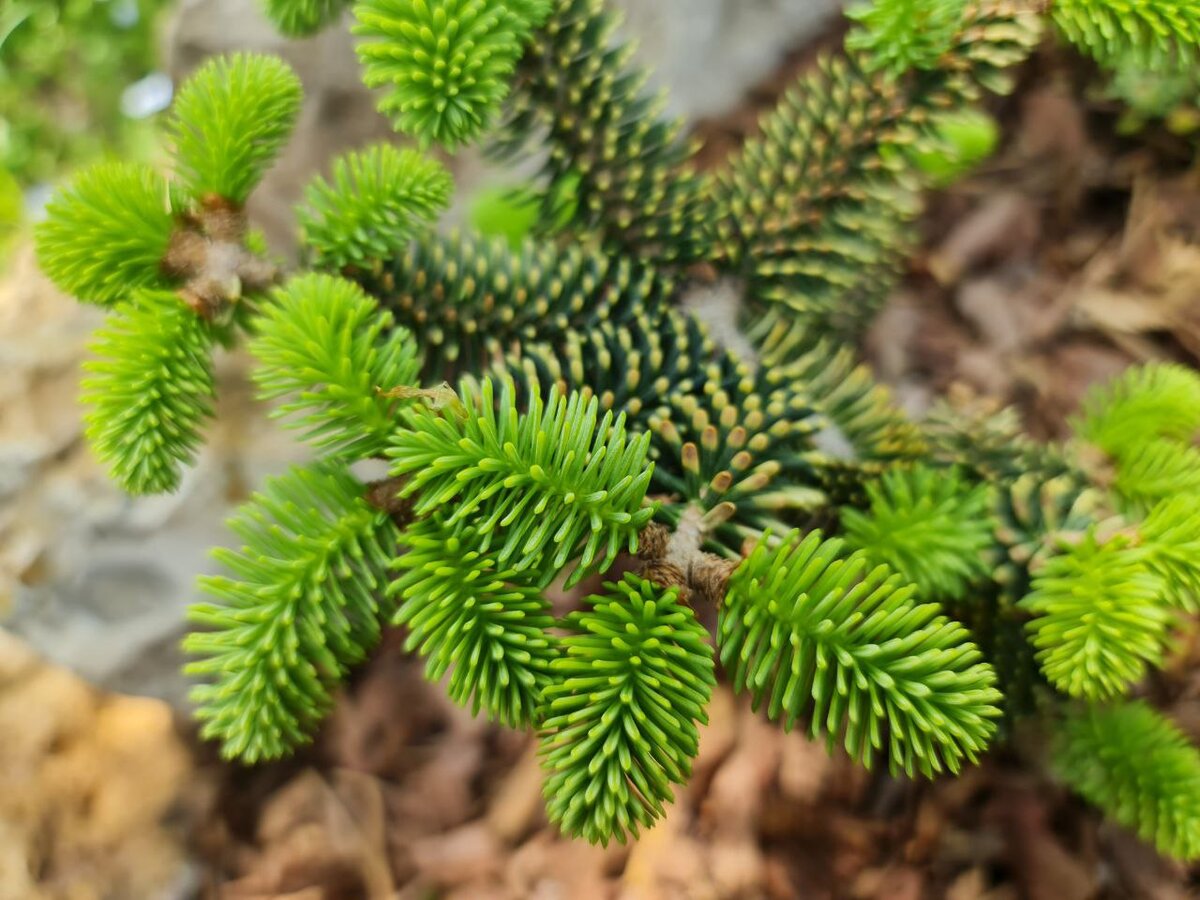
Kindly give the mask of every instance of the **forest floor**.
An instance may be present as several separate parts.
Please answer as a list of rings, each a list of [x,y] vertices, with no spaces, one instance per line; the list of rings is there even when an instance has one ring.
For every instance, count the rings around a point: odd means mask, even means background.
[[[426,682],[394,633],[348,686],[315,744],[288,762],[247,770],[225,765],[189,735],[171,737],[151,709],[59,686],[52,702],[13,693],[24,677],[0,669],[0,735],[28,724],[28,709],[65,710],[79,740],[108,748],[124,728],[147,736],[148,754],[108,754],[119,777],[75,773],[68,759],[47,782],[61,792],[82,784],[77,814],[135,834],[137,843],[105,855],[83,839],[95,867],[166,858],[183,850],[196,861],[187,890],[222,900],[378,898],[833,898],[991,900],[1084,900],[1095,897],[1183,898],[1200,892],[1200,872],[1169,863],[1054,784],[1039,762],[1040,736],[1024,733],[958,778],[916,783],[853,766],[842,756],[767,723],[724,686],[717,689],[693,774],[664,821],[631,846],[594,847],[560,838],[544,821],[536,746],[530,738],[473,720]],[[920,247],[863,349],[878,372],[915,411],[950,390],[1016,406],[1034,436],[1062,437],[1086,387],[1136,361],[1167,357],[1200,365],[1200,192],[1189,143],[1158,132],[1115,138],[1116,111],[1086,89],[1086,74],[1050,54],[1030,64],[1015,94],[993,104],[1005,136],[999,153],[966,180],[932,196],[920,226]],[[1169,669],[1146,687],[1194,738],[1200,739],[1200,648],[1189,640]],[[755,119],[812,56],[798,54],[735,115],[701,126],[712,160],[752,129]],[[73,758],[59,738],[0,742],[0,779],[17,752]],[[54,854],[72,852],[46,837],[37,847],[43,872],[64,864]],[[53,816],[40,825],[47,833],[61,834]],[[130,882],[111,896],[140,896]],[[162,812],[174,815],[160,841]]]

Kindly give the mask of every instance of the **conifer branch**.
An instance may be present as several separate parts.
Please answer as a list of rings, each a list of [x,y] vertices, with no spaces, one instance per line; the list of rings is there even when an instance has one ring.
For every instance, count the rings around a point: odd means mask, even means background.
[[[169,128],[173,140],[177,178],[199,200],[214,195],[235,204],[242,204],[273,162],[290,135],[301,106],[302,90],[298,77],[281,59],[272,56],[239,53],[206,61],[186,82],[175,97]]]
[[[97,359],[84,364],[89,375],[82,384],[84,403],[90,408],[86,416],[88,439],[97,455],[109,466],[113,477],[130,493],[141,494],[171,491],[179,487],[182,466],[190,465],[201,442],[201,427],[213,413],[214,379],[211,356],[216,333],[173,293],[144,291],[115,309],[104,327],[97,332],[90,348]]]
[[[613,838],[623,843],[665,814],[665,804],[673,800],[671,785],[685,783],[698,748],[697,723],[707,723],[706,709],[715,680],[712,651],[705,630],[675,594],[629,573],[620,583],[606,585],[606,595],[589,597],[587,609],[570,614],[564,623],[570,634],[562,640],[563,654],[552,663],[552,681],[545,691],[545,717],[542,727],[542,762],[548,774],[544,788],[550,819],[568,834],[606,845]]]
[[[569,586],[591,572],[608,568],[622,549],[636,550],[637,533],[655,512],[652,507],[641,508],[654,468],[646,459],[650,436],[627,437],[623,416],[601,415],[595,398],[555,391],[544,401],[535,388],[523,410],[518,406],[516,390],[510,378],[503,380],[498,397],[491,379],[485,378],[477,390],[464,381],[461,396],[466,409],[442,415],[422,405],[406,412],[406,428],[396,433],[389,451],[392,475],[411,477],[403,494],[417,497],[415,510],[419,516],[447,508],[445,523],[453,529],[472,528],[479,536],[478,551],[494,556],[496,564],[522,572],[535,572],[536,583],[543,588],[570,565]]]
[[[1115,379],[1092,388],[1084,399],[1080,416],[1072,423],[1078,436],[1117,458],[1140,448],[1143,443],[1153,438],[1165,438],[1179,442],[1189,442],[1200,432],[1200,375],[1180,365],[1159,363],[1132,367]]]
[[[263,0],[264,10],[279,31],[288,36],[301,37],[310,35],[325,27],[337,18],[350,4],[353,0]]]
[[[562,248],[546,243],[524,242],[516,253],[503,241],[456,234],[448,236],[424,235],[406,249],[382,261],[378,272],[365,269],[354,276],[415,335],[426,356],[425,377],[434,379],[451,378],[464,371],[482,371],[521,342],[556,341],[575,331],[586,333],[604,323],[634,322],[665,305],[673,293],[671,282],[648,268],[573,245]]]
[[[1162,666],[1175,616],[1165,598],[1165,582],[1147,567],[1144,553],[1119,535],[1101,543],[1092,530],[1086,538],[1062,554],[1051,557],[1034,577],[1033,590],[1019,605],[1035,614],[1028,626],[1042,669],[1051,683],[1069,696],[1100,701],[1119,696],[1144,675],[1148,666]]]
[[[842,556],[842,542],[814,530],[801,541],[796,532],[779,541],[765,537],[732,576],[718,623],[718,647],[722,664],[730,673],[736,690],[749,692],[756,707],[765,703],[767,715],[790,729],[800,717],[807,718],[812,736],[824,733],[830,749],[840,740],[851,757],[870,766],[874,752],[886,745],[891,769],[930,776],[945,769],[957,772],[965,760],[975,761],[995,732],[1001,696],[995,687],[995,674],[961,625],[946,618],[937,604],[914,602],[915,588],[884,566],[870,568],[863,553]]]
[[[353,10],[357,21],[353,32],[364,39],[356,47],[364,69],[363,80],[368,87],[388,89],[378,104],[381,112],[391,117],[397,130],[416,137],[425,145],[435,141],[452,149],[479,136],[490,125],[509,90],[509,82],[531,32],[549,12],[550,0],[358,0]]]
[[[310,274],[295,277],[277,291],[255,322],[256,335],[249,348],[261,364],[253,373],[263,400],[292,397],[272,414],[290,418],[289,426],[304,430],[306,438],[320,448],[350,461],[383,455],[393,432],[399,427],[398,415],[402,402],[386,395],[387,390],[418,384],[419,361],[416,347],[409,332],[392,324],[391,316],[383,311],[353,283],[329,275]]]
[[[613,40],[617,19],[602,0],[555,0],[554,12],[536,33],[518,68],[513,93],[507,105],[506,133],[496,148],[507,157],[519,153],[533,134],[551,151],[543,174],[546,181],[542,220],[556,222],[562,195],[571,194],[576,200],[570,226],[597,234],[605,246],[625,256],[661,266],[683,266],[703,258],[709,249],[707,181],[690,166],[695,147],[681,135],[681,122],[661,119],[662,104],[645,91],[646,73],[628,66],[632,49]]]
[[[188,618],[209,630],[192,632],[185,641],[185,650],[198,657],[186,670],[206,680],[192,690],[205,737],[220,739],[223,755],[250,763],[282,757],[310,739],[312,731],[329,708],[333,686],[379,640],[379,599],[399,532],[388,516],[365,503],[362,486],[342,465],[323,462],[268,481],[230,524],[243,543],[241,550],[217,549],[213,555],[229,574],[200,578],[200,586],[212,601],[194,605]]]
[[[987,486],[966,484],[957,471],[919,467],[892,470],[867,486],[868,506],[863,510],[843,506],[839,514],[848,547],[863,551],[874,564],[885,564],[915,586],[921,599],[950,600],[965,596],[971,585],[987,577],[990,571],[983,554],[993,543]]]
[[[1039,38],[1038,17],[1016,0],[978,0],[970,4],[947,50],[932,69],[912,72],[902,80],[871,69],[874,61],[858,55],[823,60],[815,74],[807,75],[761,123],[761,136],[748,141],[719,178],[716,203],[718,252],[725,266],[748,280],[748,294],[799,323],[811,338],[830,335],[853,340],[863,331],[885,296],[908,242],[907,224],[919,210],[916,191],[919,181],[899,150],[920,138],[937,112],[977,98],[981,88],[1004,89],[1003,70],[1028,56]]]
[[[1177,727],[1143,702],[1132,702],[1106,706],[1088,706],[1070,710],[1058,726],[1053,747],[1053,763],[1061,778],[1083,797],[1166,854],[1188,862],[1200,856],[1200,754]]]
[[[43,271],[62,290],[86,302],[110,307],[142,288],[167,288],[172,284],[162,266],[175,225],[168,203],[167,182],[146,165],[119,162],[98,164],[80,172],[68,186],[56,193],[46,208],[46,218],[35,230],[38,260]]]
[[[318,176],[306,187],[305,204],[296,211],[315,267],[337,271],[348,266],[366,266],[402,251],[407,241],[446,207],[452,192],[452,179],[442,165],[411,150],[402,150],[381,143],[362,151],[353,151],[335,159],[330,182]]]
[[[476,714],[481,710],[511,728],[534,725],[552,662],[558,654],[557,642],[549,630],[555,623],[547,600],[536,583],[538,572],[501,565],[486,549],[487,540],[472,529],[447,526],[443,513],[436,513],[406,528],[401,540],[402,551],[392,565],[401,571],[388,593],[400,602],[392,623],[410,629],[406,647],[427,658],[426,677],[435,682],[450,672],[446,688],[451,698]]]
[[[1200,46],[1200,8],[1188,0],[1054,0],[1048,5],[1052,20],[1064,36],[1103,65],[1112,68],[1120,64],[1132,64],[1151,71],[1183,71],[1196,63]]]

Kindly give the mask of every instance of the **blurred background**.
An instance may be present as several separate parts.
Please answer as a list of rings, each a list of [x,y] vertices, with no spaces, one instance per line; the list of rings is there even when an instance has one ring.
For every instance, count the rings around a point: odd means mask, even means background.
[[[634,847],[601,849],[562,840],[543,823],[535,748],[526,736],[490,728],[452,707],[390,638],[348,688],[315,745],[293,761],[251,770],[220,764],[190,727],[178,645],[196,574],[211,569],[207,549],[228,539],[221,523],[261,480],[299,458],[303,448],[265,419],[236,352],[220,358],[218,427],[179,493],[132,501],[111,485],[82,442],[78,371],[100,312],[59,295],[37,272],[28,236],[55,184],[79,165],[107,156],[160,160],[156,123],[181,78],[207,56],[236,48],[278,51],[297,68],[306,86],[306,105],[290,149],[251,201],[251,217],[284,259],[293,251],[291,208],[306,180],[340,150],[391,134],[366,91],[344,26],[300,42],[280,39],[252,0],[0,0],[0,900],[27,898],[723,897],[990,898],[1188,897],[1188,876],[1066,796],[1017,758],[996,757],[956,781],[921,786],[865,772],[761,721],[724,688],[717,691],[693,779],[666,820]],[[1047,45],[1021,73],[1018,90],[963,127],[928,167],[940,184],[921,223],[922,246],[862,351],[914,414],[949,389],[1016,406],[1034,435],[1060,436],[1085,387],[1138,360],[1166,357],[1200,362],[1200,198],[1193,166],[1199,90],[1194,80],[1104,79],[1066,50]],[[673,111],[704,141],[703,165],[719,163],[790,84],[844,33],[837,0],[613,0]],[[459,185],[450,219],[503,231],[486,199],[536,172],[536,164],[502,170],[467,151],[451,161]],[[1200,735],[1196,648],[1184,647],[1161,688],[1176,720]]]

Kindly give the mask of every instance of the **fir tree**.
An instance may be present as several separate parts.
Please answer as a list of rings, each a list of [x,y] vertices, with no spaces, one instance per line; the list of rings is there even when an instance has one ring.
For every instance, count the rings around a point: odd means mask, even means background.
[[[799,725],[862,763],[930,777],[977,761],[1017,715],[1037,714],[1056,726],[1055,770],[1082,795],[1174,856],[1199,855],[1198,750],[1147,706],[1119,700],[1167,657],[1178,615],[1198,607],[1200,376],[1177,365],[1140,366],[1087,398],[1070,442],[1043,446],[1021,436],[1011,414],[975,415],[945,407],[921,424],[906,418],[852,350],[902,259],[922,183],[905,150],[926,139],[937,116],[1005,88],[1048,22],[1106,64],[1118,52],[1163,66],[1191,59],[1199,36],[1187,4],[1056,2],[1045,16],[1017,0],[880,0],[855,7],[847,54],[824,59],[763,121],[761,131],[711,176],[698,174],[682,126],[662,118],[601,0],[358,0],[352,10],[365,77],[396,126],[423,144],[461,145],[485,137],[510,155],[544,141],[540,229],[518,246],[434,229],[452,189],[446,170],[418,152],[382,145],[348,153],[312,182],[298,211],[305,270],[287,276],[264,252],[244,211],[248,196],[284,145],[301,103],[299,80],[279,59],[243,54],[208,62],[180,89],[169,125],[175,175],[114,163],[84,171],[52,201],[37,237],[42,267],[67,292],[110,309],[85,390],[91,444],[131,492],[174,490],[198,452],[213,405],[212,350],[247,339],[258,391],[321,457],[267,483],[231,523],[241,546],[215,552],[224,574],[203,579],[188,647],[203,732],[246,763],[281,757],[312,737],[340,681],[393,626],[460,705],[541,736],[549,817],[566,832],[596,842],[629,839],[654,823],[690,772],[719,657],[730,683],[785,729]],[[678,301],[710,271],[742,290],[753,359],[719,345]],[[338,18],[349,1],[266,0],[265,9],[287,33],[307,33]],[[545,590],[598,574],[609,583],[557,620]],[[364,460],[384,461],[388,476],[367,484],[355,474]],[[702,627],[704,605],[716,606],[716,634]]]

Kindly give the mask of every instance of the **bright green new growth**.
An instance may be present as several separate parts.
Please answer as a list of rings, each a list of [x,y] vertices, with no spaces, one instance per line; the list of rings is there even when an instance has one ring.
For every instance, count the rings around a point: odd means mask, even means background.
[[[919,466],[908,469],[893,469],[866,487],[868,507],[864,510],[844,506],[839,513],[848,547],[862,550],[873,563],[887,565],[916,587],[919,596],[925,599],[952,599],[962,597],[971,584],[989,576],[990,568],[983,555],[993,542],[987,487],[982,484],[968,485],[959,472]]]
[[[522,0],[519,4],[502,0],[359,0],[353,9],[358,22],[353,33],[366,39],[356,45],[364,69],[363,80],[370,87],[388,89],[379,102],[379,110],[392,118],[397,130],[415,136],[424,144],[437,141],[451,149],[478,136],[490,125],[509,90],[509,80],[531,30],[550,10],[546,0]]]
[[[497,398],[491,378],[485,378],[477,391],[464,381],[462,392],[466,409],[451,407],[439,412],[422,405],[406,415],[407,428],[396,433],[389,451],[392,476],[409,476],[402,496],[416,496],[415,510],[420,516],[445,508],[447,525],[453,529],[474,528],[481,552],[493,554],[497,564],[521,571],[537,570],[536,583],[544,587],[572,561],[576,561],[568,586],[594,571],[608,569],[620,551],[636,549],[638,532],[651,519],[654,509],[641,507],[654,467],[646,461],[650,435],[627,438],[623,414],[615,419],[610,410],[601,418],[597,399],[575,391],[568,395],[556,390],[544,403],[535,383],[526,403],[521,403],[511,379],[504,379]]]
[[[1144,675],[1148,666],[1162,666],[1175,616],[1164,597],[1165,583],[1145,566],[1144,553],[1119,536],[1102,543],[1092,534],[1060,555],[1052,557],[1034,577],[1033,590],[1020,604],[1035,615],[1028,625],[1041,667],[1050,682],[1069,696],[1098,701],[1119,696]]]
[[[1170,602],[1178,608],[1191,613],[1200,612],[1200,505],[1195,494],[1184,494],[1158,504],[1141,524],[1139,530],[1146,552],[1148,566],[1165,581]]]
[[[197,198],[216,196],[240,205],[266,172],[289,137],[300,109],[302,98],[301,83],[292,69],[278,57],[240,53],[207,61],[187,81],[176,96],[169,128],[174,142],[177,177]]]
[[[340,156],[334,163],[331,182],[317,176],[306,189],[305,204],[297,210],[305,242],[312,254],[313,264],[320,268],[334,270],[353,265],[361,266],[399,252],[418,229],[424,227],[446,207],[453,189],[452,178],[441,164],[414,151],[381,144]]]
[[[292,397],[272,414],[290,418],[289,426],[305,430],[305,438],[326,452],[352,461],[383,455],[396,426],[401,401],[385,396],[386,390],[417,386],[420,363],[415,344],[407,330],[393,326],[392,319],[354,283],[329,275],[313,274],[296,276],[276,291],[256,323],[257,333],[249,348],[261,364],[254,372],[261,399],[270,400]]]
[[[846,39],[847,48],[867,52],[871,68],[883,68],[897,75],[912,69],[931,69],[943,53],[950,49],[956,31],[962,23],[968,0],[876,0],[872,3],[861,3],[847,10],[846,15],[860,24]]]
[[[86,415],[88,440],[99,458],[109,465],[112,476],[131,494],[170,492],[179,486],[182,467],[191,463],[202,440],[200,430],[213,411],[214,380],[211,353],[215,337],[210,327],[170,292],[144,290],[114,310],[105,326],[97,332],[90,347],[96,359],[84,364],[89,375],[82,384],[83,402],[90,408]]]
[[[914,602],[915,588],[882,565],[871,568],[862,552],[842,556],[843,542],[814,530],[800,540],[796,531],[779,542],[765,536],[731,578],[718,623],[718,645],[722,664],[730,673],[736,689],[750,692],[756,707],[766,701],[767,715],[790,729],[799,717],[807,717],[812,736],[824,733],[830,749],[841,739],[849,756],[869,766],[874,752],[887,744],[891,769],[930,776],[944,768],[957,772],[965,760],[974,761],[995,732],[1000,694],[995,687],[995,674],[961,625],[946,618],[937,604]]]
[[[554,624],[549,602],[534,583],[535,573],[502,566],[480,548],[485,542],[471,529],[452,529],[436,514],[407,528],[400,542],[403,550],[392,565],[403,572],[389,588],[389,596],[401,598],[392,624],[408,627],[407,647],[427,658],[426,676],[436,682],[451,671],[446,687],[450,697],[476,714],[481,710],[509,727],[535,726],[551,664],[559,650],[549,630]]]
[[[1119,456],[1112,488],[1126,510],[1132,513],[1143,513],[1159,502],[1182,494],[1200,494],[1200,449],[1169,439],[1152,439],[1136,445]]]
[[[264,0],[264,10],[281,33],[291,36],[304,36],[309,35],[323,28],[335,19],[350,4],[351,0]]]
[[[47,206],[46,218],[35,230],[38,260],[43,270],[59,288],[83,301],[109,306],[129,297],[139,288],[169,286],[161,265],[175,224],[168,206],[167,181],[146,165],[116,162],[98,164],[79,173],[68,186],[57,193]]]
[[[1054,742],[1054,765],[1061,778],[1088,801],[1104,809],[1108,815],[1173,857],[1189,861],[1200,857],[1200,754],[1175,725],[1141,701],[1107,706],[1082,707],[1069,712],[1058,728]]]
[[[212,555],[230,574],[201,578],[200,587],[214,602],[195,604],[188,618],[210,630],[190,633],[184,648],[201,659],[187,665],[188,672],[208,679],[192,691],[205,737],[220,739],[224,756],[252,762],[282,757],[307,740],[330,705],[332,687],[379,640],[378,596],[387,582],[387,570],[398,533],[390,518],[362,500],[363,487],[344,467],[326,462],[269,480],[229,525],[244,544],[240,550],[218,548]]]
[[[1192,0],[1054,0],[1049,6],[1051,18],[1066,37],[1102,64],[1110,67],[1134,61],[1139,65],[1150,70],[1185,70],[1196,62],[1200,38],[1200,7]]]
[[[1112,455],[1119,457],[1138,450],[1147,442],[1156,438],[1166,438],[1180,442],[1188,442],[1200,432],[1200,375],[1178,364],[1155,363],[1131,368],[1111,382],[1099,385],[1091,390],[1084,400],[1080,418],[1074,423],[1077,435]]]
[[[675,590],[667,590],[629,573],[620,583],[606,585],[606,595],[589,597],[586,609],[569,614],[564,624],[571,634],[562,639],[563,653],[552,664],[552,682],[545,690],[545,718],[542,724],[543,765],[548,774],[544,787],[550,819],[569,834],[606,845],[612,837],[623,843],[662,816],[672,797],[671,785],[685,783],[698,748],[698,723],[708,723],[705,711],[715,682],[713,657],[706,633],[690,608],[679,601]]]

